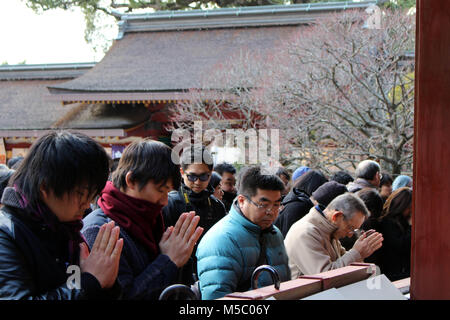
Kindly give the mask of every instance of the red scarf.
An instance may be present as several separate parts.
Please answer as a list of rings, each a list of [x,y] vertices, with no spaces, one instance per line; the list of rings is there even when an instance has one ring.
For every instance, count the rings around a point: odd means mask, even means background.
[[[106,215],[116,222],[122,228],[133,238],[145,245],[150,255],[150,259],[153,261],[160,252],[159,247],[159,242],[164,231],[164,224],[162,214],[162,210],[163,206],[152,203],[148,201],[132,197],[122,192],[114,186],[112,182],[108,181],[98,200],[98,204]]]

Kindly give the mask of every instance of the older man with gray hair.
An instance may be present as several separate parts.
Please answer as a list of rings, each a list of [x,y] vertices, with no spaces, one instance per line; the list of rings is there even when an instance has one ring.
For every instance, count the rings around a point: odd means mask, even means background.
[[[381,168],[379,164],[375,161],[371,160],[364,160],[359,163],[355,171],[356,181],[350,182],[347,186],[349,192],[355,193],[364,188],[378,188],[380,185],[380,181],[382,176],[381,173]]]
[[[308,275],[315,274],[349,265],[354,262],[360,262],[382,246],[383,238],[381,234],[372,230],[363,233],[348,252],[340,245],[339,238],[350,237],[355,233],[359,233],[359,229],[369,213],[365,205],[360,198],[351,193],[346,193],[337,197],[325,208],[319,205],[312,208],[307,215],[292,225],[285,239],[285,245],[289,260],[289,265],[291,272],[291,278],[294,279],[301,275]]]

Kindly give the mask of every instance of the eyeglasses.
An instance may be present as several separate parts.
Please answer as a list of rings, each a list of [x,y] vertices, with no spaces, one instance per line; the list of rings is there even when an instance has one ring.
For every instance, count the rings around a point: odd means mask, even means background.
[[[357,229],[351,225],[347,222],[346,223],[347,225],[346,230],[347,228],[347,233],[350,234],[354,234],[358,237],[362,234],[363,230],[361,229]],[[346,221],[345,218],[344,221]]]
[[[189,181],[194,182],[198,179],[203,182],[207,181],[209,179],[210,175],[211,174],[205,173],[200,175],[192,174],[187,174],[187,177]]]
[[[281,206],[280,204],[274,204],[271,206],[270,206],[267,204],[260,204],[256,203],[249,198],[248,196],[244,196],[248,201],[254,205],[260,210],[265,212],[266,213],[270,213],[274,211],[279,211]]]

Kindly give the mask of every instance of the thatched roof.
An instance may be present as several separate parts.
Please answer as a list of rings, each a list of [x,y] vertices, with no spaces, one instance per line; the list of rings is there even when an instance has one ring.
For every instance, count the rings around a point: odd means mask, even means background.
[[[253,52],[263,53],[274,48],[279,41],[289,35],[295,29],[291,27],[276,28],[271,27],[267,28],[229,29],[195,31],[134,33],[129,34],[115,43],[103,60],[93,69],[83,76],[66,83],[58,84],[57,88],[89,92],[119,92],[179,91],[200,87],[202,79],[206,73],[212,72],[215,67],[240,50],[244,48]]]
[[[62,84],[51,86],[50,90],[55,98],[61,101],[90,101],[125,100],[131,101],[142,100],[182,100],[187,89],[200,88],[205,75],[213,71],[219,65],[237,53],[243,50],[259,55],[276,54],[277,47],[291,36],[298,27],[312,22],[319,17],[329,13],[352,8],[365,8],[378,1],[363,1],[361,2],[337,2],[333,3],[281,6],[266,6],[226,9],[159,12],[151,14],[141,14],[123,15],[120,24],[120,38],[116,41],[100,63],[82,76]]]

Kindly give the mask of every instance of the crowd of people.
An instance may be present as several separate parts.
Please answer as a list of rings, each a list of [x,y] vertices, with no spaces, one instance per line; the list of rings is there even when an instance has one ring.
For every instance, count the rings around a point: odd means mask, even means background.
[[[220,298],[232,292],[250,290],[252,272],[260,265],[271,265],[283,281],[335,269],[357,262],[375,263],[392,282],[410,276],[412,179],[404,174],[394,178],[381,170],[380,164],[372,160],[365,160],[359,163],[353,175],[341,170],[328,177],[318,169],[302,166],[292,172],[282,167],[272,174],[268,174],[259,166],[248,166],[238,169],[227,163],[214,164],[212,156],[206,148],[191,147],[183,150],[177,165],[173,161],[172,149],[163,143],[148,139],[136,140],[126,147],[118,163],[114,165],[102,146],[83,134],[63,131],[47,133],[34,143],[26,156],[13,165],[0,166],[1,198],[0,223],[0,299],[120,299],[157,300],[164,289],[174,284],[181,284],[190,288],[199,298],[207,300]],[[258,286],[270,285],[272,281],[269,274],[263,273],[258,279]],[[73,283],[70,270],[79,269],[79,279]]]

